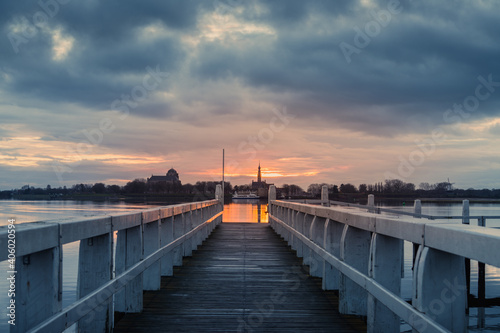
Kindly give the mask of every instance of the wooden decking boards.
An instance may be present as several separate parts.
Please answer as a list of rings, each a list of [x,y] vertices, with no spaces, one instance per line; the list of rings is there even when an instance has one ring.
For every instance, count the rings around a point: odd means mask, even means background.
[[[326,332],[358,332],[364,329],[363,324],[358,321],[339,315],[335,306],[335,299],[332,294],[323,292],[318,285],[318,281],[307,275],[301,266],[301,262],[284,242],[274,232],[267,224],[237,223],[224,223],[218,226],[206,242],[194,252],[193,257],[186,259],[183,266],[175,269],[174,276],[162,278],[162,287],[160,291],[144,292],[144,309],[142,313],[125,315],[115,323],[115,332]]]

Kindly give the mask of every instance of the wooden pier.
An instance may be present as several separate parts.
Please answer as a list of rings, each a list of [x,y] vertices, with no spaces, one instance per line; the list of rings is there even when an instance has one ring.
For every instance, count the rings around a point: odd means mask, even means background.
[[[116,322],[114,332],[314,332],[352,332],[367,331],[362,322],[339,314],[331,291],[327,293],[321,290],[321,284],[306,273],[302,267],[301,262],[282,239],[267,224],[243,223],[221,223],[204,244],[189,258],[185,259],[183,266],[175,269],[173,277],[163,277],[161,291],[146,291],[144,295],[144,310],[140,313],[128,313]]]

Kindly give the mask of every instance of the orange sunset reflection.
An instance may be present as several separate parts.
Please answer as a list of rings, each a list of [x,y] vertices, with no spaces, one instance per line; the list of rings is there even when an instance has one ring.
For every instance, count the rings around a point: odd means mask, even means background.
[[[234,223],[239,223],[243,222],[248,223],[268,223],[267,203],[258,202],[247,202],[243,203],[230,203],[224,205],[223,218],[223,222]]]

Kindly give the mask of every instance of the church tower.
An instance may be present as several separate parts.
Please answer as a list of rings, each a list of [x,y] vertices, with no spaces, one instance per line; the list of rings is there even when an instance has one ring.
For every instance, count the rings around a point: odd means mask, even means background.
[[[260,160],[259,163],[258,170],[257,181],[260,187],[261,181],[262,183],[261,175],[261,171]]]

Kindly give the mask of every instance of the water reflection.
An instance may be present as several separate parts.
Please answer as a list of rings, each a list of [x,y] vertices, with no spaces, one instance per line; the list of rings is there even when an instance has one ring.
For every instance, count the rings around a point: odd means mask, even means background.
[[[262,202],[254,200],[244,200],[246,201],[241,201],[229,203],[224,205],[223,220],[224,222],[235,223],[240,223],[244,222],[249,223],[268,223],[267,203]]]

